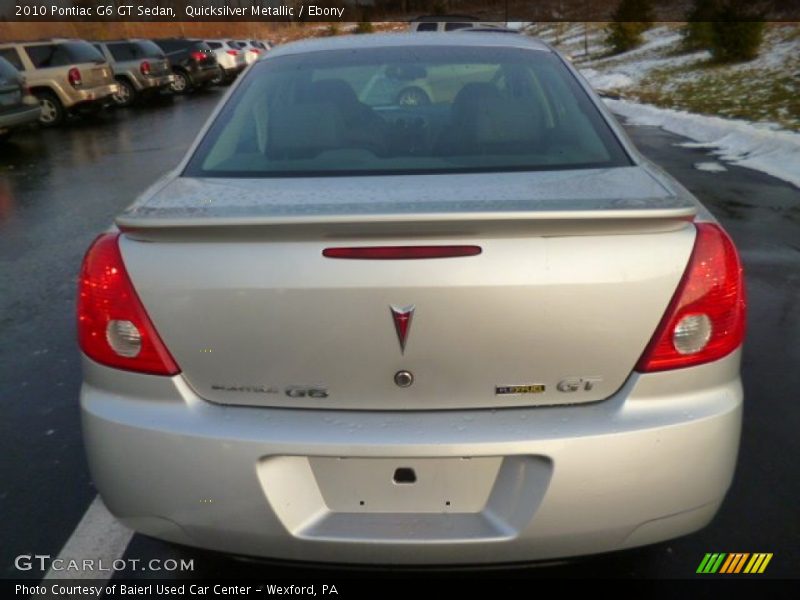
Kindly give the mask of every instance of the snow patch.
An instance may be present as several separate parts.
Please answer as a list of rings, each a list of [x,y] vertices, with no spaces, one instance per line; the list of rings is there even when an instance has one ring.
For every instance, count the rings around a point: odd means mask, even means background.
[[[627,87],[634,84],[634,80],[628,75],[621,73],[602,73],[590,68],[580,70],[583,76],[587,79],[592,87],[597,90],[609,90]]]
[[[727,168],[719,163],[711,161],[713,162],[700,162],[694,164],[694,168],[701,171],[712,172],[723,172],[727,171]]]
[[[689,147],[702,147],[711,149],[720,159],[730,163],[758,170],[788,182],[800,188],[800,134],[756,126],[748,122],[694,114],[679,110],[667,109],[622,100],[606,99],[606,103],[613,112],[626,118],[631,124],[656,126],[698,142],[683,144]]]

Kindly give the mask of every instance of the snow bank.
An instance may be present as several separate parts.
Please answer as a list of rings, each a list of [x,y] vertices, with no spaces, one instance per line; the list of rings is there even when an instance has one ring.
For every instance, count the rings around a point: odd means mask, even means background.
[[[694,168],[698,170],[709,172],[723,172],[727,171],[726,167],[716,162],[699,162],[694,164]]]
[[[768,127],[755,125],[745,121],[693,114],[683,111],[662,108],[620,100],[606,99],[606,103],[613,112],[624,117],[632,124],[657,126],[696,141],[682,146],[709,148],[721,159],[734,164],[758,170],[791,183],[800,189],[800,134],[786,131],[777,131]]]
[[[635,83],[631,77],[623,73],[615,72],[607,73],[603,73],[590,68],[581,69],[581,73],[587,80],[594,89],[602,91],[627,87]]]

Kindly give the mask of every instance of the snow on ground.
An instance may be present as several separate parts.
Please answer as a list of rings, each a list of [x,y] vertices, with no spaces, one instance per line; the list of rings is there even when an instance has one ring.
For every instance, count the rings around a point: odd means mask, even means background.
[[[709,149],[722,160],[741,166],[761,171],[791,183],[800,189],[800,133],[777,130],[744,121],[694,114],[683,111],[655,107],[622,100],[607,99],[606,103],[613,112],[622,116],[631,124],[656,126],[691,139],[694,143],[684,143],[683,146]]]
[[[695,169],[708,172],[726,172],[728,169],[721,164],[716,162],[711,161],[709,162],[703,162],[695,163],[694,166]]]
[[[550,43],[572,59],[575,65],[594,88],[622,98],[605,100],[612,110],[634,124],[658,126],[693,140],[683,145],[710,149],[721,160],[762,171],[800,187],[800,134],[781,130],[781,126],[791,129],[800,129],[800,116],[796,99],[800,90],[800,36],[797,26],[785,25],[768,26],[759,56],[755,60],[733,65],[715,65],[708,51],[686,52],[682,47],[681,24],[659,24],[644,33],[642,45],[628,52],[612,55],[604,44],[606,32],[602,24],[550,24],[530,27],[528,31]],[[722,172],[726,168],[718,162],[705,161],[695,164],[696,169],[712,172]]]

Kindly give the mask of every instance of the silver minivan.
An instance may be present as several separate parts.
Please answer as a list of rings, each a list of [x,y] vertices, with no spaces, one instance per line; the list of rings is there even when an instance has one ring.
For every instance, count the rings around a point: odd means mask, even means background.
[[[142,98],[151,97],[168,88],[174,79],[169,63],[164,53],[154,42],[143,39],[129,39],[113,41],[94,42],[94,46],[99,50],[110,64],[115,78],[119,86],[119,91],[112,97],[118,106],[128,106]]]

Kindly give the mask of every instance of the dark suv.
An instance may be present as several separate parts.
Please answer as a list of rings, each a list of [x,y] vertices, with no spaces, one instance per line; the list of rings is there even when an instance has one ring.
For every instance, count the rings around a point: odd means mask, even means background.
[[[194,88],[201,88],[210,85],[221,77],[221,71],[213,50],[202,40],[171,38],[153,40],[164,52],[170,63],[174,79],[171,85],[172,92],[182,94]]]

